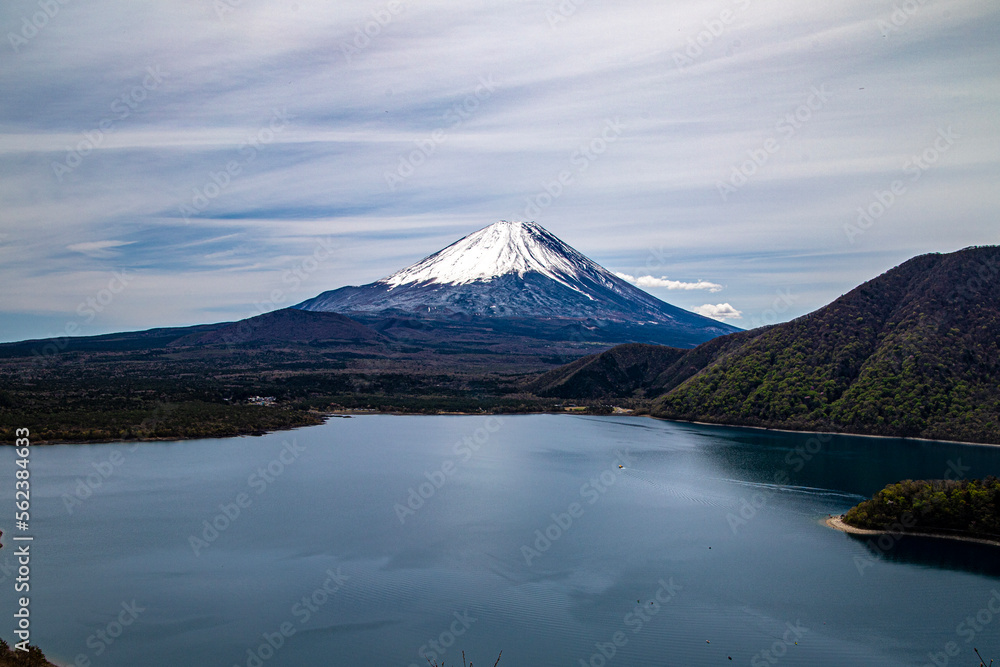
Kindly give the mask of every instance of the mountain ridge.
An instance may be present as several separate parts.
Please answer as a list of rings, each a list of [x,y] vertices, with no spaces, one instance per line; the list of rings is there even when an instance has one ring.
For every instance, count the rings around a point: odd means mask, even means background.
[[[1000,246],[977,246],[946,254],[935,253],[915,257],[866,282],[822,308],[785,323],[716,338],[680,355],[672,364],[662,364],[663,350],[632,348],[624,355],[619,347],[575,361],[573,370],[554,369],[536,379],[533,388],[541,395],[581,398],[643,395],[656,398],[650,410],[653,415],[671,419],[797,430],[816,430],[979,442],[1000,443],[1000,397],[996,391],[1000,370]],[[653,368],[658,363],[665,366],[655,377],[636,372],[639,367]],[[621,379],[631,373],[636,380],[623,384]]]
[[[297,309],[340,313],[372,326],[385,317],[407,317],[430,323],[475,322],[475,327],[491,326],[488,322],[509,319],[538,322],[539,328],[551,330],[555,323],[576,331],[571,341],[604,341],[608,330],[616,330],[620,342],[654,342],[688,347],[739,329],[671,305],[626,282],[535,223],[500,221],[466,236],[414,264],[373,283],[330,290],[292,307]]]
[[[605,321],[601,328],[588,321],[466,317],[430,322],[403,313],[366,324],[339,314],[286,309],[235,322],[124,333],[0,344],[0,435],[12,437],[15,428],[28,427],[44,441],[98,441],[231,435],[317,423],[325,411],[347,409],[413,412],[525,412],[561,409],[563,400],[580,398],[589,411],[606,412],[614,404],[672,419],[785,429],[899,436],[1000,444],[1000,247],[988,247],[914,258],[845,294],[824,308],[786,323],[720,336],[691,349],[641,344],[610,346],[634,331]],[[248,403],[253,396],[275,397],[273,407]],[[580,358],[581,352],[606,349],[601,353]]]

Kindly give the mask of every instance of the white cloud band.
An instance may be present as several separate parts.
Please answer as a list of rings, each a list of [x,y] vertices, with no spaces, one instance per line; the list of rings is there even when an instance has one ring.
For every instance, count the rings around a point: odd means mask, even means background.
[[[742,319],[742,312],[734,308],[728,303],[720,304],[707,304],[694,308],[694,312],[703,316],[718,320],[735,319]]]
[[[624,273],[616,272],[615,275],[628,282],[639,287],[656,287],[665,288],[671,290],[707,290],[713,293],[723,290],[723,286],[718,284],[702,280],[695,282],[687,282],[670,280],[665,276],[658,278],[650,275],[635,277]]]

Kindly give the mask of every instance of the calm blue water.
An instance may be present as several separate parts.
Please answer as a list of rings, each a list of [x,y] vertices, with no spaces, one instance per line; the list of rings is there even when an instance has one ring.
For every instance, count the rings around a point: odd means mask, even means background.
[[[1000,615],[989,611],[993,591],[1000,590],[1000,549],[913,538],[879,547],[826,528],[820,521],[898,479],[1000,474],[1000,448],[849,437],[829,437],[677,424],[646,419],[532,415],[501,418],[365,416],[263,437],[133,445],[58,446],[33,448],[32,640],[62,664],[135,666],[218,665],[427,665],[426,657],[461,665],[461,649],[477,665],[491,665],[502,648],[501,665],[907,665],[976,663],[971,647],[1000,658]],[[11,641],[13,624],[13,450],[0,463],[4,504],[0,579],[1,637]]]

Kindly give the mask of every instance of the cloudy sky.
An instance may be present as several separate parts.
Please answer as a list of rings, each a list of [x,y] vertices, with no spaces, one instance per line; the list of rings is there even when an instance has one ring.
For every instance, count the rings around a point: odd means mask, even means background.
[[[0,341],[231,320],[296,303],[330,288],[372,282],[498,219],[533,219],[582,252],[669,302],[747,327],[789,319],[816,308],[914,255],[1000,242],[1000,6],[993,0],[842,0],[832,3],[750,0],[647,2],[593,0],[353,1],[271,0],[8,0],[0,10]]]

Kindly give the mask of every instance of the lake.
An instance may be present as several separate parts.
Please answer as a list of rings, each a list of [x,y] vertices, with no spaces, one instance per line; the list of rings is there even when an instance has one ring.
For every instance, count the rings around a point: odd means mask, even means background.
[[[461,651],[478,666],[491,665],[502,648],[501,665],[874,665],[978,665],[972,649],[1000,658],[1000,608],[1000,548],[921,538],[885,539],[880,543],[831,530],[821,523],[889,483],[907,478],[978,477],[1000,473],[1000,447],[843,436],[821,436],[673,423],[642,418],[547,415],[503,416],[395,416],[369,415],[266,436],[178,442],[35,447],[32,451],[31,641],[64,664],[121,666],[426,665],[428,658],[461,665]],[[10,449],[2,462],[4,513],[0,568],[4,639],[13,644],[14,580],[13,504],[14,454]]]

